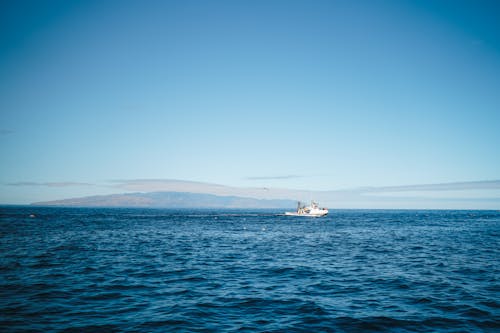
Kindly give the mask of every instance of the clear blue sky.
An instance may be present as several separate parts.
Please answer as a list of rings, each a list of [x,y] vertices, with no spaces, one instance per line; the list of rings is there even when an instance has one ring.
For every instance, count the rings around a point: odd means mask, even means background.
[[[260,186],[320,190],[492,180],[500,180],[500,1],[382,1],[3,1],[0,6],[0,203],[19,203],[116,191],[104,185],[115,180],[152,179],[180,179],[236,186]]]

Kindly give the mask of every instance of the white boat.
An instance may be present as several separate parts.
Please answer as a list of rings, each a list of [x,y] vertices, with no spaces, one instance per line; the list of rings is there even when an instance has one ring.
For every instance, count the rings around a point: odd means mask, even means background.
[[[290,216],[300,216],[319,217],[324,216],[328,214],[328,209],[324,208],[320,208],[316,202],[312,201],[310,206],[305,206],[300,204],[302,203],[298,202],[298,203],[296,212],[285,212],[285,215]]]

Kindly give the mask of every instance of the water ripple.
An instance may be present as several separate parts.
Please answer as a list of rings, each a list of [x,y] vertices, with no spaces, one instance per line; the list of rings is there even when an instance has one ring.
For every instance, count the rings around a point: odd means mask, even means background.
[[[392,331],[399,332],[491,332],[500,330],[500,285],[499,280],[500,236],[500,213],[481,211],[337,211],[322,219],[291,219],[272,211],[250,212],[183,211],[127,209],[72,209],[9,207],[0,209],[0,327],[7,332],[348,332]]]

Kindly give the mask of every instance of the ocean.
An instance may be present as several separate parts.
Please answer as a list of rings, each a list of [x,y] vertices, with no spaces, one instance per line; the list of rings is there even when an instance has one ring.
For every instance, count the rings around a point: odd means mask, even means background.
[[[324,218],[287,217],[279,215],[280,211],[120,209],[1,207],[0,212],[0,332],[500,332],[500,211],[333,210]]]

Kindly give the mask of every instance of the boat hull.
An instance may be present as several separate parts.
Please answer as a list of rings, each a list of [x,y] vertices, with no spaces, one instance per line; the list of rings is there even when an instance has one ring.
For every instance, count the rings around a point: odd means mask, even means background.
[[[314,217],[319,217],[326,216],[328,213],[328,211],[320,211],[322,212],[309,213],[305,213],[289,212],[285,212],[285,215],[288,216],[297,216]]]

